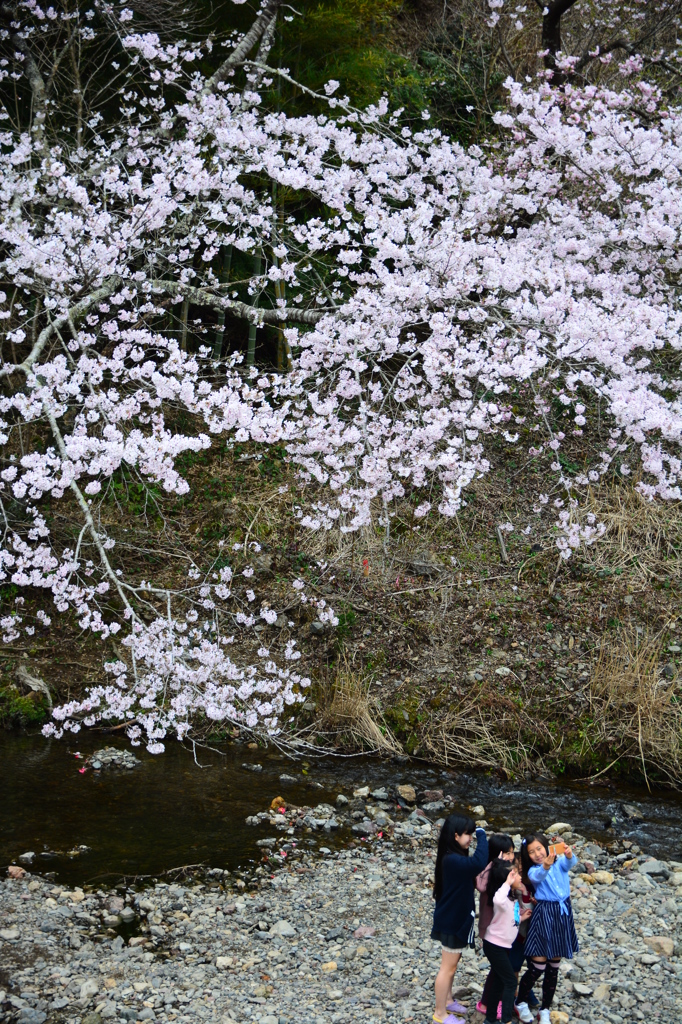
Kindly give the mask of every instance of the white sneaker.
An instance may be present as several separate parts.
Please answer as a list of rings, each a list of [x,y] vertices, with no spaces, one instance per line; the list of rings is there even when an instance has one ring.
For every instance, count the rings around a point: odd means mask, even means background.
[[[539,1024],[551,1024],[550,1017],[550,1009],[541,1009],[539,1013]]]
[[[524,1002],[516,1003],[514,1008],[520,1020],[524,1024],[532,1024],[534,1017],[529,1008],[528,1004]]]

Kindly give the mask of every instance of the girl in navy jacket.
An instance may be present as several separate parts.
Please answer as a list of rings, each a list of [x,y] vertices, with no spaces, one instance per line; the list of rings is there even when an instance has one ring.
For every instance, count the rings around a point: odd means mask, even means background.
[[[464,1018],[458,1015],[467,1009],[452,998],[452,985],[463,947],[474,946],[474,925],[475,921],[474,888],[475,878],[488,861],[488,844],[485,832],[481,827],[476,830],[474,820],[455,813],[445,820],[439,837],[433,893],[435,905],[431,938],[442,943],[442,961],[435,983],[436,1008],[433,1017],[434,1024],[465,1024]],[[475,831],[477,839],[477,846],[474,855],[469,857],[469,846]]]

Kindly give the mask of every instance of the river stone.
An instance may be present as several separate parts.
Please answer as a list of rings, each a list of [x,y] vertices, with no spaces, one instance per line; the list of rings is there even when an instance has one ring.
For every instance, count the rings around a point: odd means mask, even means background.
[[[416,793],[414,787],[408,784],[396,786],[397,795],[403,799],[406,803],[416,803]]]
[[[287,921],[282,919],[273,924],[268,933],[272,936],[277,936],[290,938],[296,936],[296,929]]]
[[[93,979],[87,979],[80,987],[80,992],[79,997],[82,1002],[86,1002],[96,995],[99,990],[99,983]]]
[[[358,788],[354,790],[353,795],[354,798],[359,798],[363,799],[369,796],[370,791],[369,786],[364,786]]]
[[[579,982],[573,982],[573,988],[575,992],[579,995],[584,996],[590,996],[593,992],[593,987],[589,985]]]
[[[612,885],[615,880],[615,876],[610,872],[606,870],[597,870],[591,874],[591,877],[594,882],[605,885]]]
[[[674,951],[674,942],[672,938],[665,936],[644,936],[644,942],[656,953],[668,957],[672,956]]]
[[[14,941],[19,939],[20,933],[18,929],[14,928],[8,928],[6,929],[0,929],[0,938],[6,941]]]
[[[607,1000],[609,996],[611,987],[610,983],[602,983],[597,985],[593,993],[593,999],[598,1002],[603,1002]]]
[[[669,876],[669,871],[666,864],[665,864],[659,860],[653,859],[639,865],[639,872],[643,874],[647,874],[655,876],[661,875],[667,877]]]
[[[125,923],[132,923],[135,919],[136,915],[134,910],[129,907],[124,907],[119,913],[121,920]]]
[[[573,827],[569,824],[561,822],[556,822],[548,827],[546,831],[547,834],[556,835],[561,835],[567,832],[571,832]]]
[[[46,1013],[40,1010],[29,1007],[23,1007],[20,1011],[17,1020],[17,1024],[42,1024],[46,1021],[47,1017]]]
[[[633,820],[644,820],[644,815],[635,805],[627,803],[622,803],[621,809],[626,818]]]
[[[94,1012],[87,1013],[81,1020],[81,1024],[102,1024],[102,1018],[99,1012]]]

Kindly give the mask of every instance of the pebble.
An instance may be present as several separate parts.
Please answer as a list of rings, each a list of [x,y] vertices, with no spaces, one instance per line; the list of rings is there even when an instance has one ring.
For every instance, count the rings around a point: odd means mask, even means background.
[[[147,1020],[165,1024],[339,1024],[399,1024],[429,1020],[433,1010],[433,982],[440,958],[440,945],[430,940],[432,905],[430,894],[438,828],[418,812],[387,807],[391,823],[348,848],[327,851],[325,856],[297,849],[294,835],[322,829],[335,811],[322,803],[315,808],[286,808],[285,814],[262,811],[250,817],[273,843],[262,848],[261,874],[239,878],[217,869],[186,883],[161,883],[120,896],[105,890],[69,890],[32,875],[0,880],[2,987],[0,991],[0,1018],[20,1024],[121,1024]],[[562,961],[552,1024],[634,1024],[639,1021],[669,1024],[682,1018],[682,960],[678,937],[682,928],[682,896],[672,883],[680,864],[661,861],[667,873],[641,873],[642,862],[587,840],[568,827],[578,860],[591,859],[600,869],[592,874],[571,873],[573,907],[581,948],[572,961]],[[475,1009],[489,967],[480,949],[463,954],[455,980],[456,996],[468,1007],[467,1024],[481,1024]],[[369,787],[366,795],[353,797],[347,809],[375,825],[369,794],[383,792]],[[109,926],[111,917],[128,918],[135,933],[129,940]],[[598,874],[609,875],[612,881],[592,884]]]

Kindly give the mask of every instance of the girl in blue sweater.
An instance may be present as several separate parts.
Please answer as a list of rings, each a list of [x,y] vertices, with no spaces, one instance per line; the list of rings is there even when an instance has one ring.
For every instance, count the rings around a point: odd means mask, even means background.
[[[462,949],[474,945],[474,886],[475,878],[488,861],[488,844],[485,832],[482,828],[476,829],[474,821],[463,815],[453,814],[445,820],[439,836],[433,893],[435,905],[431,938],[442,943],[442,961],[435,983],[436,1008],[433,1017],[434,1024],[465,1024],[464,1018],[456,1015],[466,1012],[466,1008],[452,998],[452,986]],[[477,838],[477,846],[474,855],[469,857],[469,848],[474,831]]]
[[[562,957],[571,958],[579,949],[571,905],[569,871],[578,862],[569,846],[557,857],[550,853],[547,839],[542,835],[532,834],[523,839],[521,854],[523,881],[533,892],[536,903],[531,917],[525,944],[525,952],[529,962],[529,969],[520,981],[517,1008],[521,1021],[532,1021],[527,1002],[531,988],[542,976],[543,982],[539,1024],[550,1024],[550,1011],[558,979],[559,964]]]

